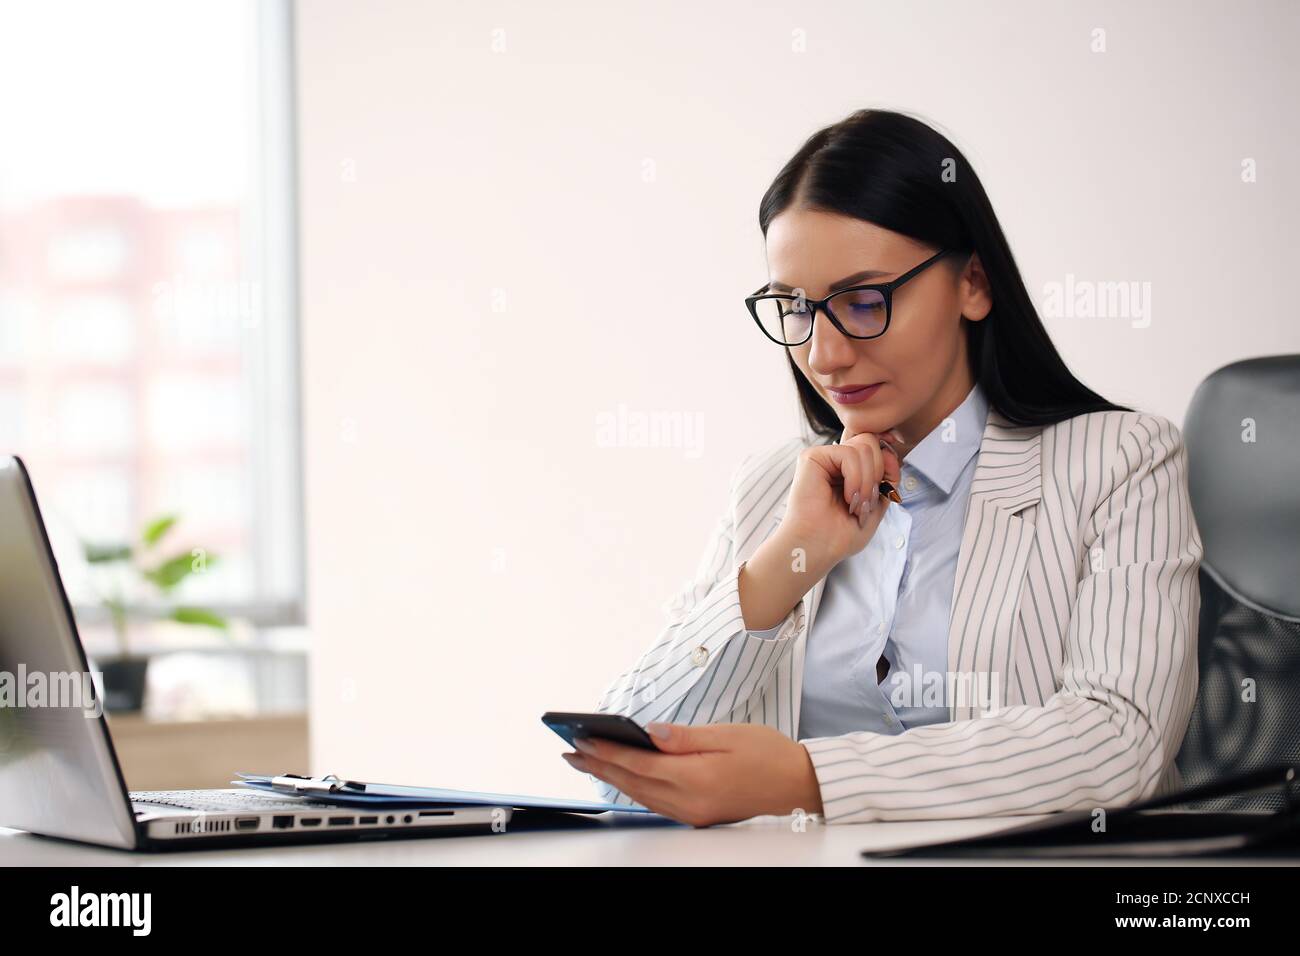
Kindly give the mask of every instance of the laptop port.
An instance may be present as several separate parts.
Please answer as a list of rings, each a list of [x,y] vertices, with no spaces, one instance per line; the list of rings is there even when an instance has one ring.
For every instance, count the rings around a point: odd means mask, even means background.
[[[334,817],[329,819],[328,824],[330,827],[337,826],[353,825],[355,822],[355,817]]]
[[[418,812],[419,817],[451,816],[455,812],[450,810],[423,810]]]
[[[272,824],[273,828],[278,829],[292,829],[294,820],[293,815],[277,815],[273,817]]]
[[[363,825],[374,825],[378,823],[378,816],[364,816],[359,818],[359,823]]]
[[[249,818],[240,818],[236,820],[236,829],[244,831],[258,829],[259,823],[259,818],[255,817]]]
[[[299,822],[302,827],[315,827],[321,824],[321,818],[301,818]]]

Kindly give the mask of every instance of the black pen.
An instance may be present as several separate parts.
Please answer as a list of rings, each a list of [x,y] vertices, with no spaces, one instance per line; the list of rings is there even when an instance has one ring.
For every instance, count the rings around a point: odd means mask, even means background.
[[[887,479],[882,479],[878,487],[879,493],[891,501],[901,504],[902,500],[901,496],[897,491],[894,485]],[[832,444],[840,444],[839,438],[832,440]]]

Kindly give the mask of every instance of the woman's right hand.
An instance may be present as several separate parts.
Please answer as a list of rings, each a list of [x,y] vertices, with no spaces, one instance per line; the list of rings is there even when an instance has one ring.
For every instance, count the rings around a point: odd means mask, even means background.
[[[891,502],[878,491],[881,480],[886,479],[897,485],[900,478],[900,462],[893,445],[900,441],[894,430],[880,434],[852,432],[846,427],[838,444],[810,446],[800,453],[782,525],[789,539],[806,542],[808,547],[817,551],[826,567],[832,567],[845,558],[861,551],[872,538]]]
[[[738,582],[743,618],[748,631],[769,630],[782,620],[811,587],[844,558],[863,549],[873,536],[891,502],[878,491],[882,478],[898,483],[901,465],[891,442],[902,444],[896,430],[882,435],[844,431],[839,444],[814,446],[801,451],[782,522],[740,569]]]

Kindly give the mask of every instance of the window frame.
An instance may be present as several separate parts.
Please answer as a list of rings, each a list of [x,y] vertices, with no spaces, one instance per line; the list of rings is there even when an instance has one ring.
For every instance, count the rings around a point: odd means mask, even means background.
[[[202,605],[227,618],[249,622],[257,633],[268,628],[306,626],[306,572],[300,334],[300,300],[294,10],[292,0],[250,0],[253,57],[257,67],[251,107],[256,129],[250,140],[249,170],[254,176],[255,215],[248,216],[241,227],[240,246],[259,267],[263,345],[254,353],[252,393],[277,411],[270,416],[255,402],[249,415],[250,454],[255,464],[250,470],[250,510],[253,517],[253,568],[259,596],[246,601],[201,601]],[[166,619],[170,606],[161,602],[130,602],[125,609],[130,618],[147,621]],[[110,624],[110,614],[102,605],[79,602],[73,608],[78,622],[89,627]]]

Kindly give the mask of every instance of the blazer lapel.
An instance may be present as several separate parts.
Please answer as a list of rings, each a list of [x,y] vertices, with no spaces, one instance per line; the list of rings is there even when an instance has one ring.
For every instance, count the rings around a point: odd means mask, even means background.
[[[946,685],[955,689],[950,705],[951,720],[970,719],[989,709],[1005,706],[1014,647],[1020,631],[1017,620],[1021,592],[1035,535],[1035,522],[1020,514],[1041,501],[1041,426],[1014,426],[995,409],[990,408],[970,492],[954,584],[949,623],[949,673]]]

